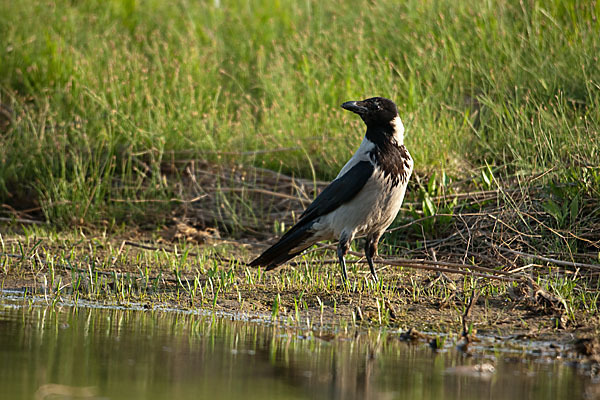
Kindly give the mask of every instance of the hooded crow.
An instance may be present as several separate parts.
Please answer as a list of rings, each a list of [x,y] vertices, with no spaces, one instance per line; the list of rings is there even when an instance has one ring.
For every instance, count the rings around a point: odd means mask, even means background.
[[[351,241],[358,236],[366,236],[365,253],[373,278],[378,281],[372,258],[377,254],[378,241],[388,226],[394,221],[403,201],[407,185],[413,169],[413,161],[403,142],[404,128],[395,103],[379,96],[361,101],[346,101],[341,107],[359,115],[367,126],[366,134],[359,148],[341,170],[338,175],[318,196],[303,213],[297,223],[288,231],[277,242],[249,264],[251,266],[265,266],[267,271],[273,269],[299,254],[317,242],[324,240],[338,240],[337,253],[342,270],[343,280],[347,281],[345,257],[349,249]]]

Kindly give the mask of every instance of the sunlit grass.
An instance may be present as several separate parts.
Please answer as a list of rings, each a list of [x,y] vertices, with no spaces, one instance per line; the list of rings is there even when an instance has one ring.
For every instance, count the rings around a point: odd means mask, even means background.
[[[100,222],[109,227],[121,222],[163,217],[169,203],[121,201],[116,200],[169,199],[172,189],[163,178],[165,166],[176,160],[195,158],[253,164],[310,177],[313,167],[319,178],[332,178],[360,142],[363,129],[360,120],[338,108],[342,101],[376,95],[388,96],[397,102],[407,129],[407,141],[420,175],[444,172],[459,179],[482,165],[502,166],[505,174],[531,174],[553,169],[544,179],[581,180],[581,174],[570,175],[569,169],[596,168],[599,157],[600,88],[598,7],[583,1],[485,2],[474,8],[470,1],[409,2],[379,1],[356,5],[341,1],[327,2],[170,2],[152,1],[20,2],[2,0],[0,20],[0,102],[11,109],[11,126],[0,135],[0,201],[40,208],[52,223]],[[277,150],[282,152],[251,153],[256,150]]]

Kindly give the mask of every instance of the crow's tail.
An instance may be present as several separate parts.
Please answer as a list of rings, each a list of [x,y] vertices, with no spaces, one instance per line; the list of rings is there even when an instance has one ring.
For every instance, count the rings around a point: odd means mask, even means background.
[[[313,239],[314,233],[311,229],[314,223],[310,222],[302,225],[297,225],[293,227],[276,243],[265,251],[257,258],[247,265],[255,267],[261,266],[265,266],[267,271],[275,268],[299,254],[305,250],[317,241]]]

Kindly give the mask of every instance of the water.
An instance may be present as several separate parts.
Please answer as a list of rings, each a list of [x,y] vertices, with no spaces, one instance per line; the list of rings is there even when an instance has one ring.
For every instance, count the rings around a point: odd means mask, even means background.
[[[300,399],[304,398],[351,399],[574,399],[583,398],[591,383],[563,362],[516,356],[509,352],[500,351],[495,355],[468,357],[453,349],[435,353],[425,344],[410,344],[397,340],[397,334],[375,330],[335,335],[315,333],[322,339],[297,330],[276,327],[267,323],[183,312],[64,306],[53,309],[43,304],[0,296],[0,399],[51,399],[74,398],[119,399]],[[462,368],[478,364],[492,364],[496,372],[486,374],[465,374]]]

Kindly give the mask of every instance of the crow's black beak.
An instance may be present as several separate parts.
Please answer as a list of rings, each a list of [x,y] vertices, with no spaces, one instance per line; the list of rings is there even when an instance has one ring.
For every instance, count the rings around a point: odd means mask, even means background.
[[[361,104],[362,102],[353,101],[349,101],[342,104],[341,107],[347,110],[351,111],[360,115],[367,113],[368,109]]]

